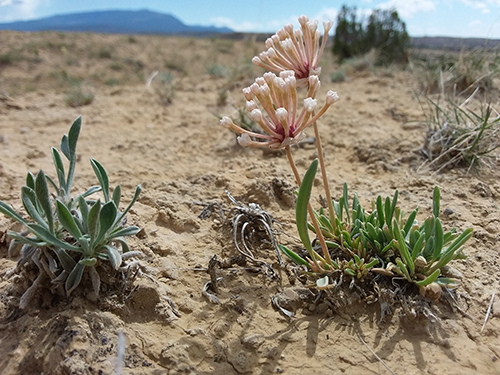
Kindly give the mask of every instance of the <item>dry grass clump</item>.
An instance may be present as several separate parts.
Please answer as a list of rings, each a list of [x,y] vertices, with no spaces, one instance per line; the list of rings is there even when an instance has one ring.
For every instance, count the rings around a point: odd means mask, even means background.
[[[450,53],[443,53],[421,52],[412,56],[410,64],[410,69],[416,74],[419,85],[419,89],[422,94],[427,95],[438,93],[442,93],[453,94],[458,96],[467,95],[471,95],[476,89],[485,94],[490,95],[494,93],[495,89],[494,79],[499,77],[499,55],[480,49],[475,49],[470,51],[462,51],[458,54]]]
[[[448,99],[441,103],[427,97],[427,109],[422,105],[428,127],[425,144],[422,150],[428,160],[423,164],[439,171],[456,167],[465,167],[468,171],[484,167],[493,168],[499,159],[497,150],[500,144],[500,115],[492,105],[483,102],[477,103],[473,101],[475,95],[479,92],[480,88],[476,88],[473,94],[459,105],[456,99]]]

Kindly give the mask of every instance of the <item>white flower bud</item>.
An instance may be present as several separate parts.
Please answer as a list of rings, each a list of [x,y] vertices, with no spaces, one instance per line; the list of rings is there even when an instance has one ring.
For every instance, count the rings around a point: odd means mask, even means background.
[[[311,112],[314,110],[317,105],[317,100],[309,97],[305,99],[304,100],[304,106],[306,110],[306,111]]]
[[[330,89],[327,93],[326,99],[326,103],[329,105],[331,105],[337,101],[339,100],[339,96],[338,96],[337,92],[335,92],[331,90]]]
[[[312,32],[310,33],[315,33],[317,29],[318,23],[318,21],[316,20],[312,20],[307,22],[307,28]]]
[[[262,61],[258,56],[254,56],[252,59],[252,63],[256,65],[258,65],[262,63]]]
[[[251,111],[250,116],[252,119],[258,123],[262,122],[262,112],[258,109],[256,108]]]
[[[285,25],[283,29],[287,32],[287,33],[289,36],[292,32],[293,34],[293,26],[292,24],[289,24]]]
[[[279,31],[278,29],[277,35],[281,41],[287,37],[287,31],[284,29],[280,29]]]
[[[262,95],[266,96],[270,95],[270,90],[268,85],[267,84],[263,84],[265,85],[260,86],[258,92]]]
[[[241,134],[237,139],[238,143],[243,147],[248,147],[251,143],[252,141],[249,135],[245,133]]]
[[[293,44],[291,39],[289,37],[281,42],[281,46],[285,51],[289,51],[293,49]]]
[[[326,21],[324,21],[323,24],[325,32],[325,34],[328,34],[329,30],[332,28],[333,24],[334,23],[330,20]]]
[[[263,77],[259,77],[255,79],[255,83],[259,85],[260,86],[264,85],[266,82]]]
[[[266,48],[269,48],[273,46],[273,42],[271,38],[267,38],[269,39],[266,39],[265,44]]]
[[[284,108],[277,108],[275,112],[278,119],[278,120],[286,122],[288,118],[288,111]]]
[[[298,18],[298,21],[301,26],[302,26],[306,25],[309,20],[309,18],[305,15],[303,15]]]
[[[227,116],[223,116],[221,120],[220,119],[220,123],[223,127],[227,128],[230,128],[233,124],[232,120],[228,117]]]
[[[253,100],[254,94],[252,92],[251,87],[245,87],[247,88],[243,88],[242,91],[244,96],[247,101],[249,100]]]
[[[252,112],[253,110],[258,108],[257,104],[252,100],[250,100],[246,102],[246,108],[248,112]]]

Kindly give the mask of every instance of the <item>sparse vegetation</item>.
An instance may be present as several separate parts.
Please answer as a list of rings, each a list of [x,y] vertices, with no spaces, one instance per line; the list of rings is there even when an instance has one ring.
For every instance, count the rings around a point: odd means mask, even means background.
[[[65,98],[66,104],[71,107],[79,107],[91,104],[93,101],[95,96],[92,89],[88,86],[81,83],[76,83],[71,86],[68,93]]]
[[[442,102],[428,98],[422,105],[428,127],[428,131],[422,151],[428,160],[424,165],[430,166],[438,172],[456,167],[466,167],[468,172],[472,169],[476,171],[483,167],[495,168],[498,158],[498,149],[500,145],[500,114],[489,104],[480,104],[476,110],[471,109],[476,103],[472,101],[474,94],[460,104],[456,104],[458,99],[447,99]],[[475,95],[480,90],[476,87]]]
[[[53,147],[51,151],[57,174],[56,181],[49,177],[42,170],[36,175],[29,172],[26,179],[26,184],[21,190],[21,197],[24,208],[30,219],[25,219],[4,202],[0,201],[0,212],[17,221],[25,227],[25,231],[8,233],[12,240],[9,249],[11,255],[21,246],[20,259],[14,272],[22,272],[26,263],[32,263],[38,267],[38,275],[29,288],[25,292],[20,301],[20,309],[25,309],[42,289],[52,290],[56,293],[67,297],[79,286],[86,270],[90,278],[95,296],[99,295],[101,280],[97,268],[104,262],[108,262],[115,271],[119,270],[125,260],[141,254],[129,250],[125,237],[136,234],[140,229],[135,226],[125,226],[125,216],[138,197],[141,189],[138,185],[133,199],[123,212],[118,209],[121,199],[121,189],[119,185],[110,193],[108,173],[98,161],[91,159],[91,163],[100,186],[93,186],[80,195],[72,196],[71,192],[77,159],[76,149],[81,127],[81,116],[73,122],[68,134],[62,137],[60,151]],[[63,154],[68,159],[69,167],[67,175],[62,158]],[[103,199],[88,198],[99,191],[103,192]],[[52,186],[54,193],[50,192]]]

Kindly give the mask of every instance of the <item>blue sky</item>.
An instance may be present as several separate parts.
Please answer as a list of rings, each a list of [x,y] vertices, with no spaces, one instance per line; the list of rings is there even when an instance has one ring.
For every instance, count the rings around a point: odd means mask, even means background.
[[[312,18],[323,20],[330,19],[335,22],[337,12],[343,4],[355,6],[363,12],[376,8],[396,8],[404,21],[411,36],[443,36],[500,38],[500,0],[380,0],[328,1],[318,0],[314,1],[278,0],[269,1],[257,0],[156,0],[143,1],[123,0],[86,0],[82,1],[66,0],[0,0],[0,22],[4,22],[39,18],[59,14],[97,10],[122,9],[146,9],[172,14],[188,25],[206,25],[227,26],[237,31],[274,32],[288,23],[295,23],[298,16],[305,14]]]

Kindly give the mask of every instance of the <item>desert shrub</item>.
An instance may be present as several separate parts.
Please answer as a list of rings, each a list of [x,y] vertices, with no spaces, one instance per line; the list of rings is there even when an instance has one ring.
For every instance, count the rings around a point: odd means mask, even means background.
[[[346,79],[346,74],[344,70],[342,69],[339,70],[330,74],[331,80],[333,82],[344,82]]]
[[[3,66],[9,65],[13,65],[18,62],[23,58],[22,54],[18,51],[11,51],[6,53],[0,54],[0,66],[5,65]]]
[[[99,294],[101,282],[97,267],[107,268],[106,264],[117,272],[125,261],[142,253],[130,251],[125,237],[136,234],[140,229],[135,226],[126,226],[126,215],[138,197],[141,187],[137,187],[133,199],[124,211],[120,211],[121,191],[120,185],[116,186],[111,194],[107,172],[98,161],[91,159],[91,164],[100,186],[92,186],[79,195],[72,196],[71,192],[77,159],[76,149],[81,127],[81,116],[73,122],[68,134],[62,137],[59,150],[53,147],[51,151],[58,179],[52,179],[41,170],[35,175],[29,171],[26,180],[26,185],[21,188],[21,199],[25,210],[29,218],[26,219],[5,202],[0,201],[0,212],[22,224],[26,229],[21,232],[8,231],[8,235],[12,238],[9,248],[9,255],[13,255],[20,246],[20,257],[14,273],[22,273],[28,264],[38,267],[38,276],[21,298],[20,307],[25,309],[40,290],[46,289],[63,296],[69,296],[81,283],[84,273],[88,274],[94,293]],[[69,162],[69,168],[66,173],[63,161],[63,155]],[[89,198],[100,190],[103,198]]]
[[[114,78],[110,78],[104,81],[104,83],[105,85],[110,86],[116,86],[120,84],[120,81],[118,79]]]
[[[474,104],[471,96],[459,105],[456,99],[449,98],[440,103],[439,97],[436,101],[426,98],[426,103],[421,103],[428,128],[424,146],[422,150],[427,159],[425,165],[439,171],[456,167],[465,167],[468,171],[472,169],[477,170],[483,167],[495,168],[498,157],[497,149],[500,145],[500,115],[490,104],[479,103],[478,108],[471,108]],[[480,90],[476,89],[475,94]]]
[[[65,103],[69,106],[74,108],[87,105],[92,103],[95,96],[92,89],[85,85],[81,83],[77,83],[72,85],[71,85],[68,93],[65,98]]]
[[[161,104],[165,106],[171,105],[175,96],[175,89],[176,91],[174,76],[169,72],[162,72],[154,71],[148,79],[146,83],[146,87],[152,87],[158,98]]]
[[[211,64],[206,67],[206,71],[211,77],[216,78],[222,78],[226,77],[228,73],[228,69],[226,66],[217,64]]]
[[[357,9],[354,7],[348,7],[344,5],[341,10],[337,18],[337,26],[335,32],[333,48],[333,52],[337,57],[340,62],[350,58],[368,53],[372,49],[378,50],[378,54],[377,65],[387,65],[393,63],[403,63],[407,61],[407,52],[410,45],[410,40],[406,30],[406,26],[395,10],[382,10],[378,9],[374,10],[367,21],[358,19]]]

